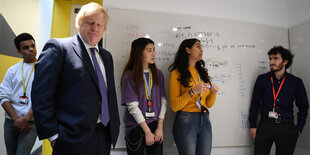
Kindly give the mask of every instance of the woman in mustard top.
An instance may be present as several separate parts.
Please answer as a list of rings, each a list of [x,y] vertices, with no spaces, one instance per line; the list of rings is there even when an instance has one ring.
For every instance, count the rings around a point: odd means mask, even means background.
[[[177,112],[173,128],[173,134],[176,145],[178,149],[179,155],[211,155],[212,139],[212,132],[208,108],[211,108],[215,101],[218,88],[215,84],[211,84],[210,78],[206,69],[204,61],[202,59],[203,50],[200,41],[197,39],[186,39],[181,44],[178,50],[173,64],[168,68],[171,72],[169,82],[170,103],[173,111]]]

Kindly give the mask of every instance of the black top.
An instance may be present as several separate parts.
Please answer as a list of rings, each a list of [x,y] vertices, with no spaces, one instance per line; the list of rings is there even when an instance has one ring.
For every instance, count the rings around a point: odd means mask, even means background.
[[[289,73],[285,72],[284,76],[287,76],[276,100],[275,110],[278,114],[279,118],[286,119],[294,119],[293,111],[294,107],[293,103],[294,101],[299,110],[297,114],[297,127],[299,132],[301,132],[306,122],[307,114],[309,106],[308,101],[307,94],[303,83],[301,79]],[[257,79],[254,87],[252,99],[251,103],[249,119],[250,123],[250,128],[256,128],[257,122],[258,111],[260,108],[260,114],[264,117],[268,117],[268,113],[273,110],[274,97],[272,89],[271,76],[273,77],[275,92],[276,95],[283,78],[283,76],[279,81],[275,76],[274,72],[269,72],[264,74],[259,75]]]

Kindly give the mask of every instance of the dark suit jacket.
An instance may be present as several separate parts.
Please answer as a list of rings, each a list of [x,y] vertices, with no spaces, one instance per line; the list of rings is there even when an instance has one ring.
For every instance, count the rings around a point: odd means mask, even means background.
[[[100,110],[101,96],[98,84],[96,73],[90,58],[82,41],[78,35],[73,37],[60,39],[52,39],[47,42],[35,66],[35,74],[32,89],[32,106],[39,139],[45,139],[59,133],[57,141],[57,147],[62,147],[68,150],[77,150],[87,142],[91,135],[95,130]],[[115,87],[113,63],[111,54],[103,48],[99,47],[99,51],[104,63],[106,74],[108,94],[110,121],[110,125],[111,143],[115,146],[119,133],[119,127],[120,123],[117,102]]]

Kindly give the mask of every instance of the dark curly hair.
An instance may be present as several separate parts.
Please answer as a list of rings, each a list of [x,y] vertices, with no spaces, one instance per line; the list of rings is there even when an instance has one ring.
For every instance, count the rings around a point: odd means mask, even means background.
[[[287,60],[289,62],[285,65],[285,69],[289,68],[293,61],[293,59],[294,55],[289,51],[291,50],[286,49],[281,46],[274,46],[273,48],[269,50],[268,54],[269,56],[272,55],[277,55],[279,53],[281,56],[283,60]]]
[[[188,70],[189,62],[189,57],[187,51],[186,53],[186,48],[192,48],[193,46],[197,41],[199,42],[201,41],[195,38],[190,38],[192,39],[186,39],[182,41],[176,54],[175,59],[172,65],[169,66],[169,71],[171,72],[176,69],[177,69],[180,74],[180,76],[178,79],[184,87],[192,87],[188,85],[191,80],[191,76],[192,78],[190,71]],[[198,71],[199,74],[202,80],[206,83],[211,83],[210,78],[209,78],[207,69],[205,67],[205,62],[202,60],[196,62],[195,67]]]

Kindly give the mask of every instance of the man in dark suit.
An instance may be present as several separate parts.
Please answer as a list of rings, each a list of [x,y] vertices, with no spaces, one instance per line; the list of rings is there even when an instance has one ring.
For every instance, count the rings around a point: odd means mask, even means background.
[[[98,45],[98,43],[102,37],[108,21],[108,15],[102,7],[96,3],[90,3],[83,6],[76,17],[76,23],[79,33],[73,37],[58,39],[51,39],[46,43],[35,67],[35,75],[33,83],[32,92],[33,111],[38,133],[39,139],[44,139],[48,138],[53,148],[53,154],[59,154],[68,155],[72,154],[93,155],[98,154],[102,155],[110,154],[111,144],[115,145],[118,137],[120,124],[117,103],[115,87],[113,63],[112,57],[110,53]]]

